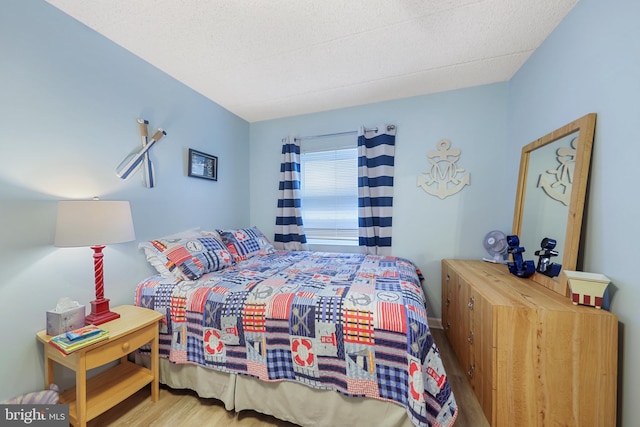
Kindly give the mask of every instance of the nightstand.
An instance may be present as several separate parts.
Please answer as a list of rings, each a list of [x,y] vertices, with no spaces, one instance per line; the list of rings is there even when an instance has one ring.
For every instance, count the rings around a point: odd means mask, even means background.
[[[52,337],[41,331],[37,333],[37,339],[44,344],[45,389],[54,382],[53,363],[56,362],[76,372],[76,386],[60,394],[60,403],[70,404],[70,423],[76,426],[85,427],[88,421],[96,417],[129,397],[146,385],[151,383],[151,397],[153,402],[157,402],[159,395],[158,364],[159,350],[158,323],[162,315],[156,311],[124,304],[111,310],[120,314],[120,318],[98,325],[109,332],[109,338],[69,354],[65,355],[48,343]],[[149,369],[135,364],[127,360],[127,355],[147,343],[151,343],[151,365]],[[117,360],[121,362],[92,378],[87,379],[87,371]]]

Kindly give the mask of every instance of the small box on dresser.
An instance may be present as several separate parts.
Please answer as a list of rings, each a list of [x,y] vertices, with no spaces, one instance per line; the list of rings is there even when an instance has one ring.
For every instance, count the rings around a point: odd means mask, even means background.
[[[607,289],[611,279],[601,274],[585,272],[563,270],[563,273],[567,276],[571,294],[571,299],[574,304],[579,304],[592,306],[598,309],[604,308],[608,310],[608,300]]]

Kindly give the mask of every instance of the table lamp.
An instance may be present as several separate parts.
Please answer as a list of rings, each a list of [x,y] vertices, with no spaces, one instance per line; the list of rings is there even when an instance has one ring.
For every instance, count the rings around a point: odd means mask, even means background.
[[[106,245],[127,242],[135,240],[135,235],[129,201],[103,201],[95,199],[94,200],[58,201],[56,228],[54,246],[59,247],[91,247],[94,252],[95,287],[96,299],[91,302],[91,312],[85,319],[85,324],[91,324],[98,325],[119,318],[119,314],[109,310],[109,299],[104,298],[103,255],[102,251]]]

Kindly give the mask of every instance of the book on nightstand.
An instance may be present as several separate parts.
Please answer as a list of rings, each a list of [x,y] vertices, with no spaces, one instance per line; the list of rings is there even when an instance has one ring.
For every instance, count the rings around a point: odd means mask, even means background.
[[[65,354],[69,354],[77,350],[108,338],[108,331],[100,328],[94,325],[88,325],[83,327],[54,336],[48,343],[53,346]]]

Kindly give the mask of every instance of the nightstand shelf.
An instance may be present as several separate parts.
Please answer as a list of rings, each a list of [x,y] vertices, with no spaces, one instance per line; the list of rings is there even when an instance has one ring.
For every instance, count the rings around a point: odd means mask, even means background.
[[[154,378],[150,371],[127,361],[91,378],[87,382],[87,397],[86,404],[87,410],[86,419],[90,420],[105,412],[123,401],[145,386],[153,382]],[[72,420],[77,420],[76,401],[76,386],[60,394],[60,403],[66,404],[70,405],[69,415]]]
[[[76,426],[85,427],[87,422],[123,401],[150,383],[152,401],[157,401],[159,396],[158,365],[158,323],[162,315],[152,310],[133,306],[120,306],[111,310],[120,314],[120,318],[101,324],[100,327],[109,331],[109,338],[65,355],[48,343],[52,337],[42,331],[37,333],[38,340],[44,344],[45,370],[45,388],[54,382],[53,367],[54,362],[76,371],[76,386],[62,393],[60,397],[60,403],[70,404],[70,423]],[[151,365],[149,369],[135,364],[127,360],[127,355],[147,343],[151,343]],[[87,380],[87,371],[118,360],[118,364]]]

